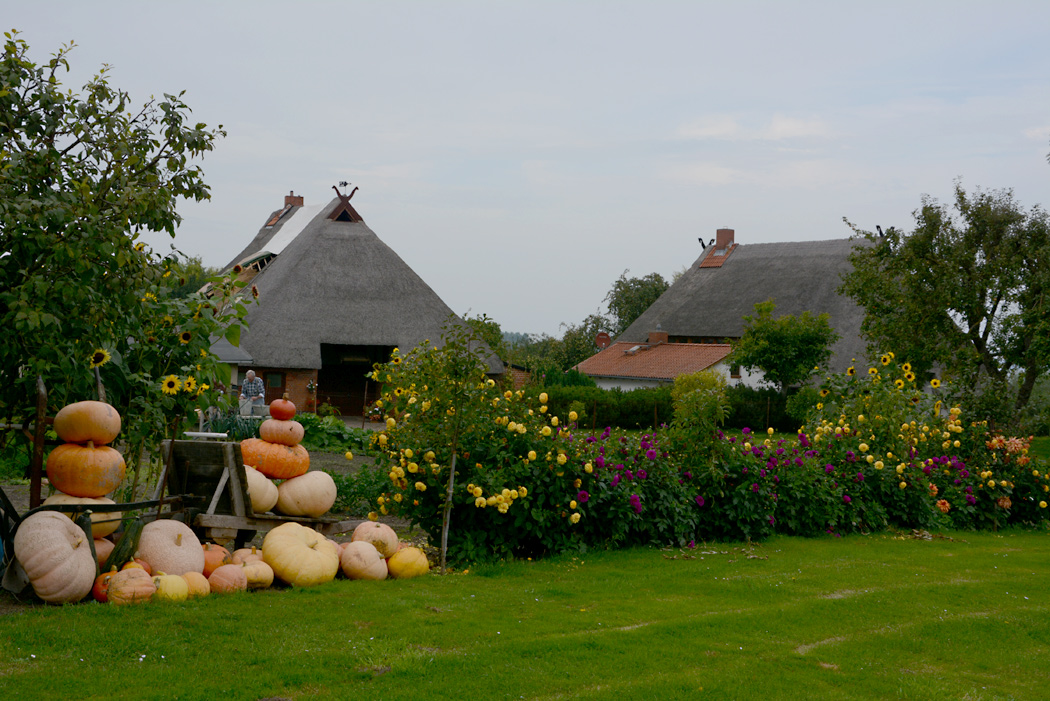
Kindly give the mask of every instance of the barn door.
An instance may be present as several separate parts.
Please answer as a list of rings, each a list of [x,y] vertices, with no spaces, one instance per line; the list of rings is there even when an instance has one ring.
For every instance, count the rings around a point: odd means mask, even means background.
[[[285,372],[268,371],[264,373],[265,397],[265,401],[268,406],[272,401],[282,398],[286,390],[285,377]]]

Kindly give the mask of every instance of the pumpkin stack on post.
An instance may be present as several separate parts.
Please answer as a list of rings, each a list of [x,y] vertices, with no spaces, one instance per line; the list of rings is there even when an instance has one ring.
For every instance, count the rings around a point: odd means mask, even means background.
[[[59,492],[45,499],[43,505],[111,505],[116,502],[106,496],[118,487],[125,475],[126,467],[122,454],[108,445],[120,434],[121,417],[114,407],[104,402],[96,401],[80,401],[62,408],[55,416],[54,428],[60,439],[66,442],[53,449],[47,460],[46,469],[49,482]],[[104,566],[113,544],[105,539],[119,528],[122,516],[121,512],[96,512],[91,514],[91,530],[100,567]],[[78,513],[68,513],[69,518],[76,520]]]
[[[272,508],[285,515],[318,518],[330,510],[335,501],[337,490],[333,479],[324,471],[309,472],[309,452],[300,444],[304,435],[304,426],[294,419],[296,408],[286,394],[283,399],[270,402],[270,416],[260,426],[260,438],[251,438],[240,442],[253,510],[262,513]],[[269,480],[264,478],[284,480],[277,487],[275,497]]]

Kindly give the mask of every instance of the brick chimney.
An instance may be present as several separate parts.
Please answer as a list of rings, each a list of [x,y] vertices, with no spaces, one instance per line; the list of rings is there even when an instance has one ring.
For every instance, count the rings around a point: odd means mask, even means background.
[[[661,327],[658,323],[656,330],[648,332],[648,343],[651,345],[655,345],[663,343],[668,343],[669,339],[669,334],[662,331]]]
[[[734,229],[723,228],[716,231],[716,250],[722,251],[730,247],[734,244]]]
[[[284,201],[285,206],[298,206],[300,207],[304,206],[304,200],[303,196],[298,196],[294,195],[294,191],[290,191],[289,195],[285,196]]]

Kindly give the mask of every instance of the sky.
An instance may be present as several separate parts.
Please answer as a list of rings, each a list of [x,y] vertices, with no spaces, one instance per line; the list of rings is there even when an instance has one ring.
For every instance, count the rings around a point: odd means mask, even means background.
[[[365,221],[457,314],[487,314],[508,331],[561,335],[563,325],[605,310],[604,297],[618,276],[673,275],[689,266],[718,228],[734,228],[738,244],[849,238],[845,217],[862,229],[915,226],[912,214],[926,195],[950,203],[956,180],[968,190],[1011,188],[1020,205],[1050,207],[1050,3],[1040,0],[860,3],[833,1],[470,2],[332,1],[33,2],[0,0],[0,26],[19,30],[34,60],[44,63],[63,43],[76,42],[62,85],[76,91],[107,63],[110,83],[129,92],[134,103],[182,90],[195,119],[228,132],[201,162],[212,200],[179,205],[184,220],[175,237],[148,236],[156,251],[177,250],[223,267],[250,241],[291,190],[313,205],[333,199],[332,186],[344,180],[359,188],[352,202]]]

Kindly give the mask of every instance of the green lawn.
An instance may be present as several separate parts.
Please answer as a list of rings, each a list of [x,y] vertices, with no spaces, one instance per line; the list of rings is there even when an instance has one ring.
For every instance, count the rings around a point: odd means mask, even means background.
[[[1050,698],[1050,538],[1046,533],[1014,532],[954,534],[925,541],[891,534],[808,540],[779,537],[752,548],[740,545],[702,546],[690,551],[643,549],[493,565],[449,576],[369,583],[340,580],[313,589],[262,591],[170,605],[156,604],[127,608],[90,604],[61,607],[40,606],[0,617],[0,698],[211,699],[215,698],[526,699],[859,698],[1031,699]]]

